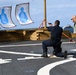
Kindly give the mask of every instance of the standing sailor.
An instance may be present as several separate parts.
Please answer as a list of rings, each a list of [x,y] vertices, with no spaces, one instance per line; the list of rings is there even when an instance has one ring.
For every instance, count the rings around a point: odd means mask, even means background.
[[[74,33],[76,33],[76,14],[74,17],[73,15],[71,19],[74,24]]]
[[[74,15],[74,17],[73,15],[71,19],[74,24],[74,33],[76,33],[76,15]],[[72,57],[76,58],[76,52],[72,54],[75,55]]]

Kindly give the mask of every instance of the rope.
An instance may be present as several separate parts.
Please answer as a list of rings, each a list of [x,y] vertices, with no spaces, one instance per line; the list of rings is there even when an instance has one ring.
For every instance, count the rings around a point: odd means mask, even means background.
[[[43,28],[43,22],[46,20],[43,20],[40,25],[39,27],[40,29],[42,25]]]
[[[63,35],[69,39],[71,43],[72,42],[75,42],[75,40],[74,40],[64,33],[61,34]]]

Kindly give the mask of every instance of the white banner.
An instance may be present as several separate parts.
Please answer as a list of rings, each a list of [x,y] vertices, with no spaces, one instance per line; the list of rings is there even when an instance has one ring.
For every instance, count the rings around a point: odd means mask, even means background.
[[[6,2],[5,3],[1,1],[0,4],[0,30],[20,30],[28,28],[26,26],[26,25],[32,23],[33,23],[33,22],[30,16],[29,3],[27,2],[28,3],[23,3],[18,1],[15,2],[17,3],[14,3],[13,2],[9,4]],[[18,4],[17,2],[19,2]],[[4,4],[3,5],[3,3],[4,3]]]

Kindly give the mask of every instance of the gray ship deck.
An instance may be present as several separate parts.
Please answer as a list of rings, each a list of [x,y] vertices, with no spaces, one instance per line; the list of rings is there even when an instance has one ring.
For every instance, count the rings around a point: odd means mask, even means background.
[[[68,58],[67,59],[61,58],[44,58],[40,57],[42,53],[42,47],[41,45],[42,41],[23,41],[19,42],[6,42],[0,43],[0,75],[76,75],[76,58],[71,57],[73,56],[68,56]],[[62,50],[64,51],[67,50],[68,52],[72,52],[76,51],[76,43],[72,42],[66,42],[69,40],[65,41],[67,40],[63,40],[62,46]],[[50,46],[48,49],[48,54],[51,54],[53,50],[52,46],[51,48]]]

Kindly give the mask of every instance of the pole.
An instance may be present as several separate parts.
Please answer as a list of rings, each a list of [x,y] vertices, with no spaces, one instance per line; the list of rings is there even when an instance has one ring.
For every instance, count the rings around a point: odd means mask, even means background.
[[[47,24],[46,19],[46,0],[44,0],[44,27],[45,29]]]

